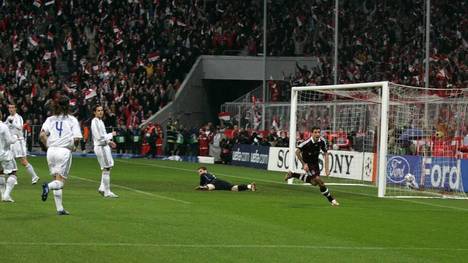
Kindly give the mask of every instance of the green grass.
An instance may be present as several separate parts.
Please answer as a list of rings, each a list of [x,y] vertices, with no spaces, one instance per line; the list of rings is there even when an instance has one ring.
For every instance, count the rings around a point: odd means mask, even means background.
[[[114,192],[121,196],[117,199],[104,199],[97,193],[100,177],[97,159],[74,158],[71,175],[64,188],[64,207],[71,212],[70,216],[57,216],[52,194],[46,202],[40,201],[41,184],[30,186],[30,178],[20,166],[19,183],[12,195],[17,203],[0,203],[0,262],[292,262],[464,262],[468,256],[468,200],[401,200],[376,198],[376,189],[367,187],[329,186],[332,192],[341,203],[341,207],[332,207],[315,187],[283,184],[281,173],[231,166],[213,165],[208,168],[218,176],[234,183],[257,182],[259,190],[255,192],[229,192],[225,191],[201,192],[192,190],[198,183],[197,164],[166,161],[134,160],[116,160],[116,166],[111,175]],[[29,159],[41,177],[41,183],[49,179],[45,159],[37,157]]]

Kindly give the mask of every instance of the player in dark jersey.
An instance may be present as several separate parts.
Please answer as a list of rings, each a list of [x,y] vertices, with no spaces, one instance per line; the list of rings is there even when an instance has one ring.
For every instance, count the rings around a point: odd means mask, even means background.
[[[324,153],[324,167],[325,175],[329,176],[328,150],[326,141],[320,136],[320,127],[312,127],[312,136],[307,140],[303,142],[297,147],[296,154],[297,157],[302,164],[304,168],[305,174],[294,173],[290,172],[285,176],[285,181],[291,178],[296,178],[301,180],[314,186],[318,185],[323,196],[324,195],[333,206],[337,206],[340,204],[333,197],[321,178],[320,179],[319,159],[319,155],[321,151]]]
[[[208,173],[206,166],[198,168],[198,173],[200,177],[200,181],[199,185],[194,189],[199,190],[204,190],[208,191],[215,190],[241,191],[251,190],[252,191],[256,191],[256,184],[253,182],[249,184],[234,185],[226,181],[218,179],[215,175]]]

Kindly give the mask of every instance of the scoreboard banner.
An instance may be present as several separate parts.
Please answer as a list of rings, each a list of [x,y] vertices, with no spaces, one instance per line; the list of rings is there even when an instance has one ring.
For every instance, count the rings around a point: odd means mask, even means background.
[[[334,177],[357,180],[372,181],[373,176],[373,166],[374,154],[365,152],[343,151],[339,151],[329,150],[329,162],[330,176]],[[270,147],[268,166],[268,170],[277,171],[285,171],[293,170],[303,172],[302,165],[296,157],[292,168],[290,167],[289,160],[289,148],[285,147]],[[324,175],[323,166],[323,156],[322,153],[319,157],[319,162],[321,175]]]

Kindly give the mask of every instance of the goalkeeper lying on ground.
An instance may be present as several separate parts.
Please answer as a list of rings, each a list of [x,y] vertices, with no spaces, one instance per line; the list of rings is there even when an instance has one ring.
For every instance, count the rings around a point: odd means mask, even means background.
[[[199,190],[207,190],[205,191],[217,190],[241,191],[251,190],[249,191],[256,191],[256,184],[253,182],[249,184],[234,185],[226,181],[217,178],[212,174],[208,173],[206,166],[198,168],[198,173],[200,177],[200,181],[199,185],[194,189]]]

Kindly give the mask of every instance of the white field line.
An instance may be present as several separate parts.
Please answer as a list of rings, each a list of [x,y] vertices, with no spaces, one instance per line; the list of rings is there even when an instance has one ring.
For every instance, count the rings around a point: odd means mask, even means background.
[[[116,161],[124,163],[146,166],[155,167],[165,168],[169,169],[178,170],[196,173],[196,169],[188,169],[182,168],[163,165],[154,164],[146,163],[131,162],[123,160],[117,159]],[[420,201],[413,200],[407,199],[391,199],[394,200],[412,203],[416,204],[429,206],[441,208],[452,209],[460,211],[468,211],[468,208],[465,208],[449,206],[427,203]],[[229,177],[242,179],[268,183],[285,185],[285,183],[276,181],[262,179],[247,177],[238,176],[220,173],[216,173],[216,174]],[[332,191],[338,192],[369,197],[377,198],[377,196],[369,194],[341,190],[336,188]],[[308,185],[296,184],[291,184],[297,186],[306,186]]]
[[[361,246],[324,246],[302,245],[265,244],[169,244],[147,243],[109,243],[87,242],[10,242],[0,241],[0,246],[70,246],[77,247],[75,246],[88,247],[149,247],[172,248],[247,248],[270,249],[270,248],[277,249],[316,249],[323,250],[321,249],[334,250],[360,250],[381,251],[388,250],[411,251],[453,251],[468,252],[468,248],[452,248],[430,247],[383,247]]]
[[[120,188],[123,189],[140,194],[167,200],[178,202],[185,204],[191,204],[191,202],[186,201],[169,197],[144,191],[116,184],[112,183],[112,187]],[[71,177],[74,178],[84,181],[91,182],[99,184],[99,182],[94,180],[89,179],[76,176]]]

